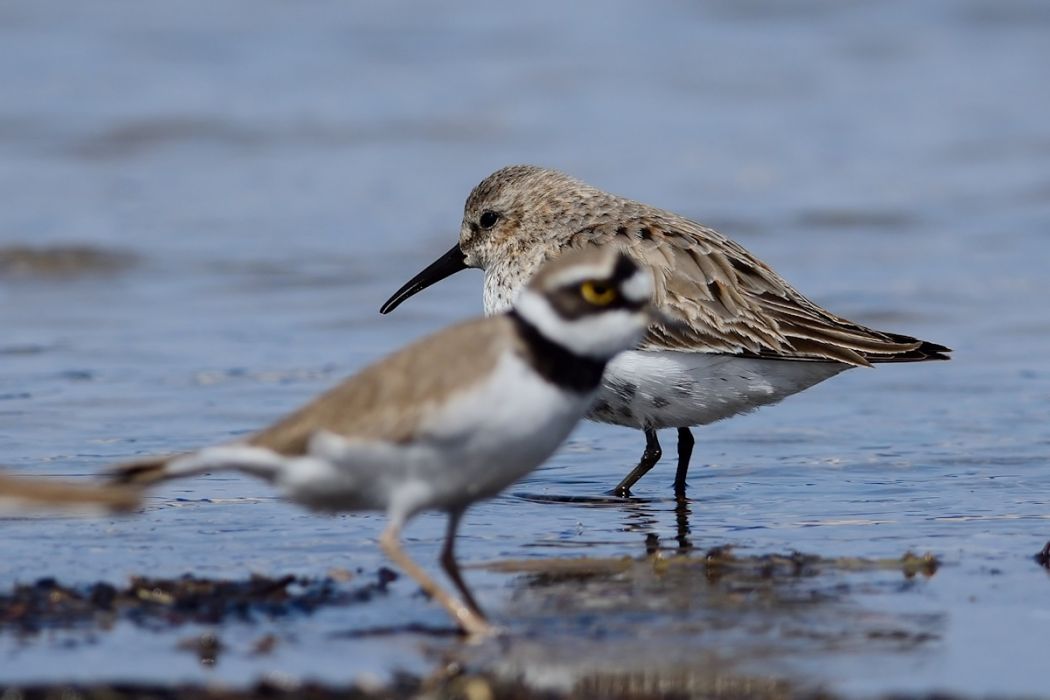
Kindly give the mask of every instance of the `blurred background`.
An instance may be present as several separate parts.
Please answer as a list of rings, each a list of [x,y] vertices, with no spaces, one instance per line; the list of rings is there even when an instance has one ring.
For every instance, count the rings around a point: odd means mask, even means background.
[[[19,473],[84,476],[135,454],[172,451],[245,434],[368,362],[436,327],[481,311],[481,274],[466,272],[414,298],[388,318],[377,316],[381,301],[455,240],[465,196],[488,172],[515,162],[560,168],[599,187],[694,217],[744,244],[817,302],[859,322],[940,342],[957,350],[952,363],[851,372],[769,410],[697,431],[691,512],[674,513],[669,461],[640,484],[644,504],[632,510],[544,504],[511,493],[469,515],[459,550],[467,561],[530,555],[640,555],[647,533],[672,541],[686,528],[697,547],[726,543],[755,552],[799,549],[829,555],[897,556],[909,548],[936,551],[950,566],[904,603],[888,594],[862,604],[887,615],[919,610],[936,620],[935,641],[898,653],[852,649],[782,667],[845,692],[946,689],[1022,693],[1043,689],[1036,651],[1047,620],[1046,577],[1029,559],[1049,537],[1050,322],[1046,310],[1050,223],[1050,5],[1040,0],[741,0],[492,4],[487,2],[63,2],[12,0],[0,5],[0,461]],[[136,521],[13,521],[5,523],[0,583],[54,575],[78,582],[150,571],[236,576],[252,571],[322,573],[334,560],[374,564],[378,517],[323,520],[280,504],[263,485],[226,477],[171,487]],[[589,497],[615,484],[642,452],[640,433],[587,424],[560,455],[521,487],[526,492]],[[381,620],[441,619],[403,583],[398,597],[363,614]],[[156,661],[105,672],[196,678],[192,660],[172,666],[165,641],[156,643]],[[499,612],[515,583],[510,577],[474,572],[483,602]],[[288,673],[340,674],[347,666],[313,653],[280,660]],[[19,650],[19,677],[32,678],[53,662],[54,648]],[[429,559],[441,541],[440,518],[421,519],[414,553]],[[360,621],[348,613],[297,631],[351,627]],[[94,679],[100,671],[70,652],[68,673]],[[250,679],[259,667],[247,662],[214,672]],[[386,658],[369,647],[368,663],[389,668],[404,648]],[[994,602],[978,609],[966,602],[990,589]],[[102,644],[145,646],[135,634]]]

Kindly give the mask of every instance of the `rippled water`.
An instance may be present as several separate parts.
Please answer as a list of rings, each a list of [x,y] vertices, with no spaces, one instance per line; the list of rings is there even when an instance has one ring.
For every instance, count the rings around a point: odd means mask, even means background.
[[[825,307],[858,321],[944,343],[956,349],[953,362],[851,371],[771,409],[698,430],[688,510],[675,509],[669,458],[637,487],[637,501],[602,505],[561,501],[598,495],[617,481],[641,455],[640,433],[586,424],[543,469],[466,517],[459,549],[464,562],[587,557],[644,557],[655,535],[668,558],[687,540],[697,552],[728,544],[741,556],[791,552],[873,558],[932,551],[944,564],[932,578],[906,579],[898,570],[830,571],[758,593],[710,581],[688,568],[655,577],[642,568],[581,583],[489,569],[468,571],[482,602],[512,635],[498,648],[456,650],[476,664],[563,686],[614,671],[677,679],[711,665],[861,695],[937,689],[973,693],[1043,693],[1050,579],[1031,559],[1050,537],[1050,321],[1046,309],[1050,222],[1050,9],[1037,0],[857,3],[822,0],[488,5],[287,3],[65,4],[25,1],[0,6],[0,250],[72,244],[102,252],[80,265],[47,268],[0,256],[0,461],[19,473],[85,476],[129,455],[177,450],[249,432],[371,360],[430,330],[480,310],[480,274],[464,272],[381,318],[376,309],[394,289],[452,243],[468,189],[497,166],[525,161],[561,168],[600,186],[701,219],[739,240]],[[319,517],[279,502],[265,485],[226,475],[171,485],[150,499],[143,516],[124,520],[21,519],[0,521],[0,586],[51,575],[68,584],[190,572],[213,577],[376,569],[380,516]],[[428,669],[457,643],[408,632],[357,639],[354,631],[413,624],[447,626],[444,614],[401,579],[386,598],[283,622],[221,629],[229,651],[210,669],[177,645],[200,630],[149,632],[125,624],[97,634],[55,633],[29,639],[0,634],[0,683],[45,679],[250,680],[263,673],[341,681]],[[428,514],[409,529],[411,552],[429,562],[440,548],[442,519]],[[267,658],[249,651],[270,626],[284,642]]]

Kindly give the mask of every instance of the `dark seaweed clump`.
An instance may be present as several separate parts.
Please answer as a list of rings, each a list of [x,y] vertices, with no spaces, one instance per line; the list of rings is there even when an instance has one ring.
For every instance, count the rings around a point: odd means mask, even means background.
[[[44,685],[6,688],[0,683],[0,695],[25,700],[250,700],[257,699],[280,700],[377,700],[415,697],[422,685],[418,679],[406,678],[396,680],[389,686],[381,689],[367,690],[355,687],[335,687],[310,683],[286,688],[266,682],[244,689],[208,687],[188,685],[163,686],[129,684],[95,685]]]
[[[1050,570],[1050,541],[1048,541],[1041,551],[1034,556],[1034,560],[1041,566]]]
[[[0,632],[35,633],[43,630],[91,626],[108,627],[118,620],[127,620],[144,627],[171,627],[191,623],[216,624],[228,621],[252,622],[258,619],[271,619],[300,614],[309,614],[320,608],[366,602],[375,595],[385,593],[389,583],[397,578],[397,573],[381,567],[372,580],[351,588],[331,577],[311,579],[289,575],[277,578],[256,575],[246,580],[234,581],[202,579],[189,575],[173,579],[133,578],[127,587],[118,587],[104,582],[78,587],[67,587],[50,578],[41,579],[31,584],[18,584],[8,593],[0,594]]]

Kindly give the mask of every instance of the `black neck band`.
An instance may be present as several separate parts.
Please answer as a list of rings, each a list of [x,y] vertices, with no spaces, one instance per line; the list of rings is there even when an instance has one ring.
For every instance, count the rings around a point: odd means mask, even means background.
[[[548,381],[560,387],[579,392],[588,392],[598,388],[607,361],[577,354],[545,336],[531,323],[525,319],[515,310],[511,310],[508,315],[514,323],[528,350],[530,362],[536,371]]]

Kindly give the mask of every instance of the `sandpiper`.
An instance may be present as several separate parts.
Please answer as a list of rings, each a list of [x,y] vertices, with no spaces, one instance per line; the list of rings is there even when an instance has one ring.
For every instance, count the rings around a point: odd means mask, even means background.
[[[662,454],[656,430],[676,427],[678,435],[678,462],[674,485],[676,495],[683,497],[694,440],[690,429],[776,402],[850,368],[878,363],[948,359],[949,348],[905,335],[874,330],[830,313],[802,295],[763,262],[724,235],[682,216],[601,191],[561,172],[523,164],[500,169],[481,182],[468,197],[457,244],[398,290],[380,309],[387,314],[412,295],[462,269],[484,269],[484,312],[497,314],[511,304],[531,274],[547,260],[567,250],[611,245],[619,247],[654,273],[654,303],[659,312],[638,350],[621,354],[608,366],[600,393],[588,417],[593,420],[643,429],[647,443],[640,462],[612,491],[626,497],[634,484],[656,464]]]
[[[587,411],[599,387],[607,360],[638,343],[650,321],[651,275],[618,250],[609,247],[566,255],[541,268],[508,312],[459,324],[422,340],[374,364],[272,426],[244,440],[171,457],[148,458],[117,466],[112,476],[119,483],[144,483],[224,469],[237,470],[267,479],[292,500],[319,511],[386,510],[389,523],[379,540],[385,553],[446,609],[468,634],[484,634],[491,629],[461,575],[454,554],[454,540],[463,511],[474,502],[492,496],[539,465],[556,449]],[[399,535],[405,521],[426,508],[444,511],[450,516],[440,562],[463,598],[458,600],[435,583],[401,548]]]
[[[129,512],[139,505],[139,496],[137,492],[126,488],[98,486],[75,483],[54,479],[13,476],[0,474],[0,515],[20,515],[39,512],[102,514],[113,512]]]

